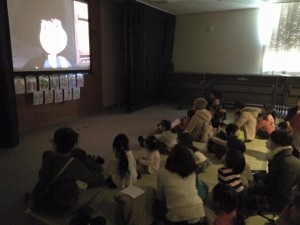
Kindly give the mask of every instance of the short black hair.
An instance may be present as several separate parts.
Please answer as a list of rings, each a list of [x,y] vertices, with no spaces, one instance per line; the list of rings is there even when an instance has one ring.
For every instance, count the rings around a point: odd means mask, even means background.
[[[233,108],[236,109],[241,109],[245,107],[244,103],[240,102],[241,101],[237,101],[233,104]]]
[[[183,133],[179,133],[177,137],[178,143],[183,145],[187,147],[192,150],[193,150],[193,152],[197,151],[198,150],[193,144],[193,139],[190,133],[184,132]]]
[[[213,202],[216,207],[216,210],[219,211],[225,211],[226,213],[230,213],[237,208],[238,204],[238,195],[234,188],[224,183],[217,183],[213,188],[212,193],[213,198]]]
[[[269,114],[267,113],[272,113],[273,109],[273,105],[268,103],[269,104],[264,104],[263,107],[266,113]]]
[[[273,131],[271,134],[271,138],[272,142],[273,142],[278,145],[281,146],[288,146],[292,145],[293,139],[291,135],[291,133],[290,135],[287,131],[281,130],[277,130],[279,131]]]
[[[232,169],[235,174],[239,174],[243,172],[245,168],[246,162],[245,163],[245,158],[241,151],[237,149],[228,149],[226,156],[226,161],[227,167]]]
[[[165,119],[161,121],[159,125],[163,127],[165,127],[166,130],[170,130],[171,128],[171,122],[169,120],[165,120]]]
[[[187,116],[190,118],[192,118],[195,113],[195,110],[191,109],[187,111]]]
[[[75,145],[78,141],[79,134],[69,127],[63,127],[55,131],[53,141],[56,146],[56,149],[58,152],[63,154],[70,153]]]
[[[229,133],[234,133],[239,130],[238,126],[232,123],[231,123],[227,125],[225,129],[226,130],[226,134],[229,135],[231,134]]]
[[[179,175],[183,178],[184,178],[195,172],[196,166],[195,162],[191,153],[186,146],[180,144],[176,144],[171,151],[167,159],[165,167],[168,170],[173,173],[177,173]]]
[[[158,139],[155,136],[151,135],[147,137],[145,141],[145,146],[146,146],[148,150],[158,150],[159,148],[159,143],[160,143]]]

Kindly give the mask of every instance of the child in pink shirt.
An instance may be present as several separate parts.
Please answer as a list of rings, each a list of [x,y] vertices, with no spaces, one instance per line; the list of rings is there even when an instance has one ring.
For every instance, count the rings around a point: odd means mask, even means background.
[[[159,170],[160,166],[160,154],[158,149],[159,147],[159,142],[154,136],[150,136],[145,140],[145,144],[147,148],[147,152],[145,156],[137,160],[138,166],[138,171],[142,174],[146,172],[151,174],[155,173]]]
[[[275,125],[274,120],[272,116],[272,115],[264,113],[260,113],[258,116],[257,122],[256,133],[257,138],[262,139],[268,139],[273,131],[275,131]]]

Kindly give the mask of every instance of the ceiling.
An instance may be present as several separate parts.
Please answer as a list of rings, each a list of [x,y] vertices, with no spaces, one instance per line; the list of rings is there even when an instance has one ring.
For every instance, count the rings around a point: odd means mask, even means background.
[[[199,13],[219,11],[233,10],[242,9],[257,8],[263,5],[267,4],[283,2],[290,2],[293,0],[135,0],[137,1],[169,13],[175,15],[179,15]]]

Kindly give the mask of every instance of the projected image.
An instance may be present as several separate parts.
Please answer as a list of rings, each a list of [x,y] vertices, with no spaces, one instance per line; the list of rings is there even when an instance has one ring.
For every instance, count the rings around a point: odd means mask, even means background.
[[[47,59],[44,61],[43,68],[67,68],[72,67],[71,63],[63,56],[57,55],[60,53],[65,49],[68,40],[67,35],[65,31],[62,26],[61,21],[57,19],[51,19],[53,20],[49,21],[42,20],[41,24],[40,37],[40,41],[41,45],[48,55],[47,54]]]
[[[48,71],[81,70],[90,70],[90,64],[89,28],[88,17],[88,5],[85,1],[63,0],[9,0],[8,6],[10,29],[14,71],[18,72],[27,71]]]
[[[77,55],[76,62],[77,65],[82,67],[89,65],[90,65],[90,55],[89,36],[89,32],[88,13],[88,9],[87,4],[86,4],[82,2],[74,1],[74,11],[75,31],[76,51]]]

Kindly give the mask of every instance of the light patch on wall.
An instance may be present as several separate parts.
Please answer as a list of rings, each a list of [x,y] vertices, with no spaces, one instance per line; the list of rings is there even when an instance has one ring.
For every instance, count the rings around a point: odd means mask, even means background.
[[[278,23],[280,14],[281,5],[279,4],[269,4],[259,9],[258,20],[258,33],[260,42],[262,45],[266,45],[270,42],[274,25]]]

